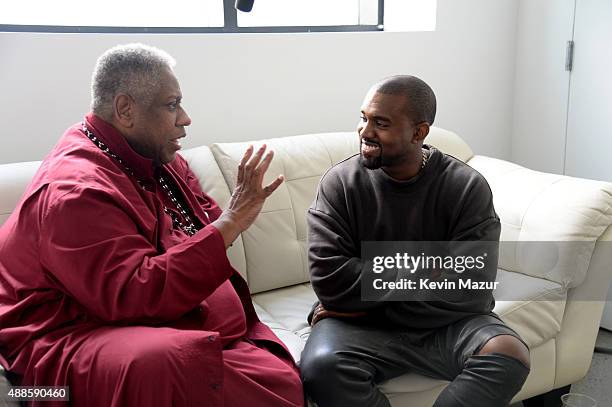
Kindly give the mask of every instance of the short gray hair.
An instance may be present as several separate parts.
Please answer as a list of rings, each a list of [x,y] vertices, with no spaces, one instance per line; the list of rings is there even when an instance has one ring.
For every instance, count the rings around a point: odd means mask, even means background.
[[[166,69],[172,70],[176,63],[175,59],[163,50],[142,44],[134,43],[133,44],[119,45],[112,48],[103,53],[98,59],[92,76],[91,93],[92,98],[91,108],[94,113],[105,119],[111,120],[113,112],[113,101],[116,95],[120,93],[128,94],[136,100],[146,105],[150,105],[160,86],[159,81],[162,72]]]

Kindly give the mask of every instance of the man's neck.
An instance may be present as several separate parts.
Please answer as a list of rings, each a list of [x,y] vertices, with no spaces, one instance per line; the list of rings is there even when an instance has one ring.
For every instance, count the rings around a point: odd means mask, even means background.
[[[382,167],[382,169],[387,175],[396,180],[401,181],[405,181],[410,179],[416,176],[421,170],[423,162],[423,151],[421,147],[415,155],[400,165],[389,167]]]

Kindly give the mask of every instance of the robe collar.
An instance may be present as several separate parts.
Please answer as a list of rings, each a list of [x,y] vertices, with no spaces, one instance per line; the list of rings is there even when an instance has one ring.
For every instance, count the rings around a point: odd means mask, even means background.
[[[104,143],[112,152],[120,157],[129,168],[133,171],[135,176],[139,179],[149,179],[154,177],[155,173],[154,161],[139,154],[131,147],[124,136],[115,128],[109,123],[91,112],[85,116],[86,123],[90,131]]]

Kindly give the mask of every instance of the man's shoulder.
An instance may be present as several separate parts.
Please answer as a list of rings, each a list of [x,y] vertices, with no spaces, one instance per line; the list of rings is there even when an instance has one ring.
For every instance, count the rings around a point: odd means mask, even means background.
[[[364,168],[359,161],[360,155],[358,153],[344,159],[333,165],[321,176],[321,184],[334,184],[341,183],[345,184],[350,181],[360,176],[365,173]]]
[[[32,191],[32,198],[36,197],[47,210],[51,208],[73,202],[77,203],[80,202],[84,205],[89,206],[94,202],[98,202],[101,205],[109,205],[123,207],[129,204],[129,200],[127,195],[122,193],[115,185],[99,180],[94,177],[81,177],[78,181],[74,179],[51,179],[44,183],[41,183],[37,188]]]
[[[92,193],[110,195],[121,189],[121,184],[131,185],[123,170],[98,148],[79,132],[78,123],[67,130],[52,150],[42,162],[26,192],[25,197],[32,195],[42,195],[50,204],[60,199],[66,200]]]
[[[493,193],[485,177],[476,170],[466,163],[448,154],[442,154],[439,169],[438,184],[436,190],[443,195],[445,201],[454,203],[447,207],[453,211],[459,208],[465,210],[469,207],[474,217],[487,217],[496,218],[492,201]]]
[[[359,153],[346,158],[330,167],[322,176],[320,180],[316,196],[310,209],[314,209],[325,212],[328,206],[340,207],[346,204],[347,197],[351,195],[351,191],[360,182],[356,181],[361,178],[362,167],[359,163]]]
[[[461,160],[449,154],[436,150],[440,157],[438,165],[440,173],[443,177],[441,177],[451,185],[459,186],[480,185],[486,185],[488,188],[488,184],[484,176],[468,164]]]
[[[90,141],[80,130],[80,124],[75,124],[66,131],[43,161],[35,178],[47,183],[58,182],[71,182],[82,185],[95,185],[107,183],[109,178],[126,176],[124,172],[113,159]]]

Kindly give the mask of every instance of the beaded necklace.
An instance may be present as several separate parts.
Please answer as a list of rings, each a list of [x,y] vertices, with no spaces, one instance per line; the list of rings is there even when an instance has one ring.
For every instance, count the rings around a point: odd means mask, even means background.
[[[166,179],[163,175],[159,175],[158,181],[162,188],[183,218],[185,222],[184,224],[178,216],[164,205],[164,212],[168,214],[172,219],[174,227],[178,227],[182,230],[189,236],[193,236],[198,230],[191,216],[183,205],[179,201],[171,189]],[[133,170],[116,154],[110,150],[106,144],[96,137],[94,133],[89,130],[84,120],[82,123],[82,129],[86,135],[99,149],[119,163],[128,174],[137,180],[138,184],[144,188],[140,180],[137,179]]]

